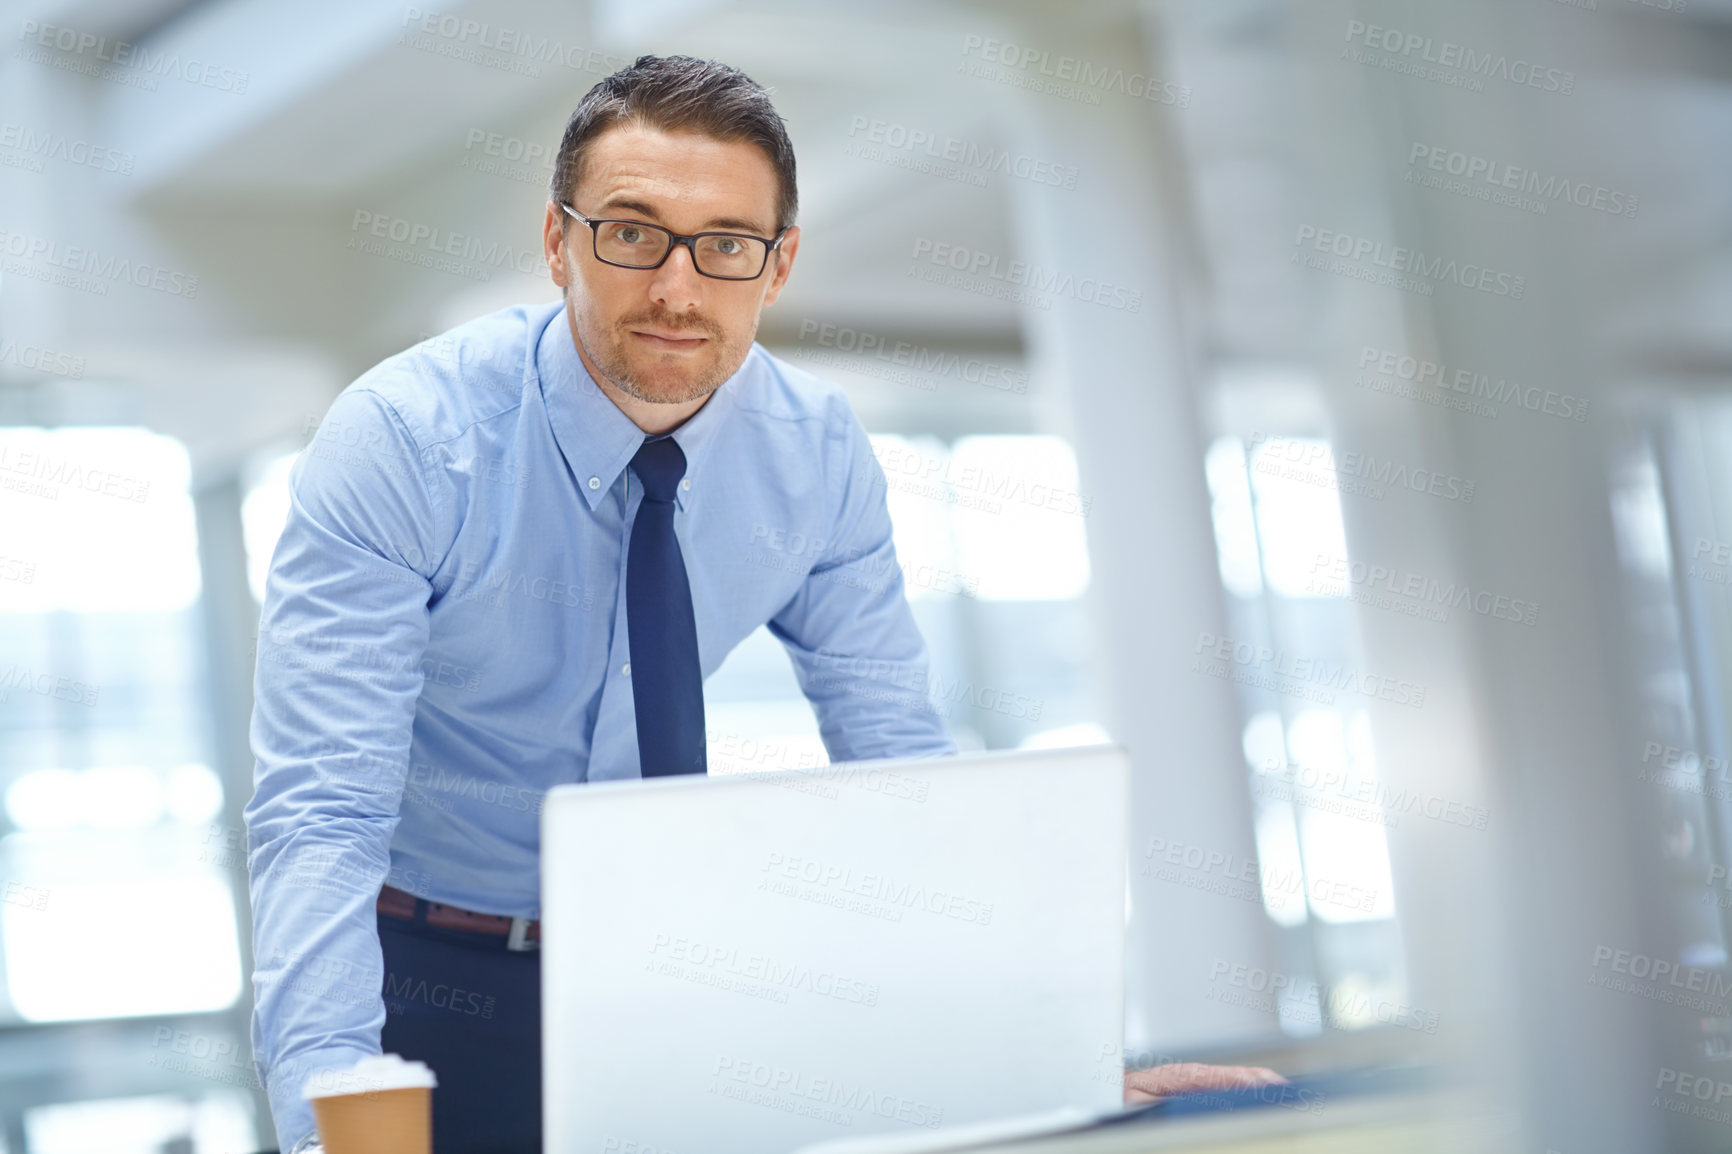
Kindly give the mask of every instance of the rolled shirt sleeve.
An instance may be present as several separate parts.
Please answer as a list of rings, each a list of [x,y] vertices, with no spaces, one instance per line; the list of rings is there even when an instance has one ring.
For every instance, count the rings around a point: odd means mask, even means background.
[[[300,1092],[310,1071],[349,1064],[381,1049],[383,965],[373,907],[390,868],[389,845],[397,825],[429,627],[430,576],[443,551],[433,541],[443,511],[435,508],[414,440],[397,412],[377,393],[353,386],[339,396],[292,471],[290,510],[272,562],[260,624],[251,741],[256,760],[254,795],[245,809],[255,943],[253,1045],[283,1150],[313,1130],[312,1115]]]
[[[842,451],[835,458],[847,473],[832,483],[840,498],[832,546],[815,562],[795,596],[766,625],[789,653],[801,689],[815,709],[827,751],[834,761],[870,760],[893,757],[950,755],[957,751],[943,719],[929,698],[929,655],[905,595],[903,576],[896,557],[884,475],[863,428],[851,416],[844,429]]]

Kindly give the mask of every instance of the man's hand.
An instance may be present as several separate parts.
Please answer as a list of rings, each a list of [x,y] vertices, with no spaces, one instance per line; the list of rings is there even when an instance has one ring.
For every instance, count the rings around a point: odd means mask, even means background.
[[[1124,1102],[1128,1105],[1149,1103],[1171,1095],[1211,1090],[1245,1088],[1286,1083],[1286,1079],[1272,1070],[1261,1067],[1208,1065],[1199,1063],[1180,1063],[1153,1067],[1137,1071],[1126,1071],[1124,1078]]]

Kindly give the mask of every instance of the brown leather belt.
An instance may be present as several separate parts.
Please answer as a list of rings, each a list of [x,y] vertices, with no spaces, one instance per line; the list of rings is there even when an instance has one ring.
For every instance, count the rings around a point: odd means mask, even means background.
[[[507,948],[515,951],[538,950],[540,941],[539,921],[509,916],[484,914],[419,898],[389,885],[384,885],[376,904],[377,911],[385,916],[406,920],[414,920],[418,901],[426,903],[426,925],[507,937]]]

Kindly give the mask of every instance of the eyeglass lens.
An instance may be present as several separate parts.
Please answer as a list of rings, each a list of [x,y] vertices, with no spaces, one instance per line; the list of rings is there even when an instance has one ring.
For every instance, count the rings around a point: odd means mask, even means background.
[[[648,268],[661,261],[671,245],[670,234],[661,228],[632,222],[605,221],[597,223],[595,230],[596,253],[600,259],[626,267]],[[760,273],[766,262],[768,247],[762,240],[738,235],[706,235],[698,238],[692,244],[698,269],[709,275],[721,277],[753,277]]]

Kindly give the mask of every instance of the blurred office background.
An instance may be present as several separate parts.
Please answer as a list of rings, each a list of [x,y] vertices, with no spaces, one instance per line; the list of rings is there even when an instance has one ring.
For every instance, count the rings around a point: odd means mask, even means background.
[[[1126,1061],[1267,1061],[1289,1071],[1410,1064],[1428,1071],[1438,1150],[1691,1151],[1732,1147],[1732,996],[1728,691],[1732,651],[1732,0],[1087,0],[1083,3],[339,0],[10,0],[0,4],[0,1099],[0,1150],[21,1154],[250,1151],[272,1144],[248,1044],[250,950],[241,810],[252,785],[246,733],[262,580],[287,502],[286,475],[336,392],[379,359],[486,311],[555,296],[539,254],[545,190],[564,117],[593,82],[643,52],[718,57],[770,87],[798,148],[803,246],[790,284],[758,335],[769,350],[844,385],[883,462],[908,592],[934,655],[934,701],[963,749],[1123,742],[1136,760]],[[706,686],[716,771],[819,767],[824,749],[778,645],[760,630]]]

